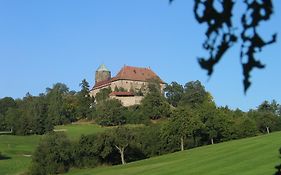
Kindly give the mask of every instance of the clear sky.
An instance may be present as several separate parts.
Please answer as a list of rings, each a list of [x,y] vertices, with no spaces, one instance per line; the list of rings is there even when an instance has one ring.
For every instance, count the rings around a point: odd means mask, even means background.
[[[200,69],[196,57],[207,55],[201,46],[204,38],[205,25],[200,25],[195,21],[192,9],[193,5],[193,0],[177,0],[172,5],[168,5],[168,0],[80,0],[73,1],[69,0],[50,0],[46,1],[30,0],[0,0],[0,98],[7,96],[15,98],[22,98],[28,92],[35,96],[44,91],[46,87],[50,87],[57,82],[64,82],[71,90],[79,90],[79,84],[85,77],[92,86],[94,82],[94,73],[98,66],[103,63],[111,70],[114,76],[123,65],[150,67],[167,83],[174,81],[184,84],[189,81],[200,80],[212,95],[219,106],[227,105],[232,108],[238,108],[245,110],[258,106],[262,101],[275,99],[281,104],[281,84],[280,79],[281,71],[280,67],[281,63],[280,54],[281,40],[278,36],[279,43],[266,47],[258,57],[266,64],[267,68],[263,70],[253,70],[251,79],[253,83],[246,96],[244,96],[242,82],[242,70],[239,59],[240,43],[236,44],[223,58],[221,62],[215,68],[215,72],[209,81],[205,70]],[[272,33],[277,32],[281,35],[281,0],[274,0],[275,12],[270,22],[262,23],[259,30],[266,39],[270,39]],[[235,8],[235,23],[240,30],[239,17],[245,9],[239,0]]]

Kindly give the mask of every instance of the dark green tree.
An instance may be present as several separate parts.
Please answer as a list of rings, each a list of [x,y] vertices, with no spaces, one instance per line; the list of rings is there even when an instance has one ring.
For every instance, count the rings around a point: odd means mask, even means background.
[[[61,133],[57,133],[53,132],[45,136],[44,137],[40,142],[35,151],[32,158],[32,163],[30,171],[30,174],[34,175],[38,175],[57,174],[67,172],[71,165],[73,161],[71,152],[72,150],[70,141],[68,139],[65,134]]]
[[[65,107],[64,101],[64,97],[69,91],[68,87],[64,84],[60,83],[55,83],[52,88],[47,88],[46,92],[46,96],[48,103],[48,118],[53,125],[58,125],[70,122],[69,116],[65,115],[67,114]]]
[[[169,117],[170,113],[170,106],[164,96],[161,92],[160,85],[157,81],[150,81],[148,85],[149,92],[147,93],[141,102],[141,110],[144,112],[142,113],[152,119],[158,119],[162,117]]]
[[[170,120],[163,130],[165,136],[169,137],[167,138],[172,137],[176,138],[178,143],[180,143],[180,150],[183,151],[185,147],[184,144],[185,143],[187,138],[191,138],[193,135],[194,131],[201,129],[203,126],[203,124],[196,113],[191,110],[190,108],[185,107],[178,107],[172,114],[172,116]]]
[[[165,89],[164,89],[167,100],[172,106],[177,107],[183,95],[184,91],[184,90],[183,86],[179,84],[176,82],[172,82],[171,84],[166,86]]]
[[[87,79],[83,79],[81,83],[80,82],[81,91],[77,93],[78,103],[77,112],[78,118],[89,118],[91,114],[91,107],[94,105],[92,105],[94,102],[94,97],[93,99],[90,95],[89,84],[86,80]]]
[[[123,107],[120,101],[116,99],[110,99],[100,102],[96,105],[95,118],[96,118],[98,123],[104,126],[111,126],[120,125],[125,123],[125,117],[124,113],[126,109],[127,108]]]
[[[193,108],[196,108],[203,104],[205,102],[211,102],[212,100],[211,94],[206,91],[204,86],[202,85],[200,81],[196,80],[197,81],[192,81],[185,84],[184,88],[184,92],[181,99],[179,103],[179,105],[183,106],[187,105]]]
[[[13,98],[9,97],[5,97],[5,98],[0,99],[0,114],[5,115],[5,114],[8,110],[10,108],[15,108],[17,106],[15,100]]]
[[[17,105],[14,99],[10,97],[7,97],[0,99],[0,131],[8,130],[12,129],[8,127],[5,115],[6,115],[7,111],[11,108],[15,109],[17,106]]]

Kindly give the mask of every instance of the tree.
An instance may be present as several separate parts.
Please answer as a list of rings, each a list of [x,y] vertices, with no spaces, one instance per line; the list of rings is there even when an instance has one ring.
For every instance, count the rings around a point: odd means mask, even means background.
[[[28,106],[24,107],[23,108],[23,116],[27,118],[30,118],[31,132],[33,134],[44,134],[47,132],[52,131],[54,126],[47,118],[48,105],[46,99],[47,98],[43,95],[41,95],[37,97],[29,97],[29,100],[26,99],[26,101],[24,103]]]
[[[124,113],[126,108],[122,106],[122,104],[119,100],[115,99],[110,99],[100,102],[96,105],[95,118],[97,119],[98,123],[104,126],[111,126],[120,125],[125,123],[125,117]]]
[[[135,141],[134,146],[135,146],[140,149],[145,156],[147,159],[147,157],[151,157],[163,154],[170,151],[171,150],[166,150],[166,152],[165,151],[163,148],[166,146],[162,139],[161,138],[161,132],[162,124],[155,124],[151,125],[137,128],[135,130],[134,139]]]
[[[160,84],[157,82],[155,82],[151,81],[150,83],[149,81],[148,87],[149,91],[142,100],[141,103],[141,110],[142,110],[144,115],[149,116],[149,118],[154,119],[158,119],[162,117],[168,117],[170,114],[170,106],[166,100],[164,96],[161,92],[160,88]]]
[[[14,108],[16,107],[16,103],[14,99],[10,97],[7,97],[0,99],[0,114],[5,115],[5,114],[8,110],[10,108]]]
[[[95,98],[97,103],[102,102],[100,101],[104,101],[109,98],[109,95],[112,91],[110,87],[102,89],[96,94]],[[121,91],[120,88],[119,91]]]
[[[32,161],[31,170],[30,174],[38,175],[57,174],[66,172],[69,168],[72,162],[73,162],[71,152],[71,144],[65,134],[61,133],[57,133],[53,132],[45,136],[44,137],[40,142],[35,151],[32,157]]]
[[[214,139],[216,139],[218,135],[219,129],[221,127],[219,122],[220,120],[220,118],[216,109],[216,108],[215,104],[211,103],[205,103],[201,105],[201,107],[196,111],[198,114],[200,119],[204,125],[203,132],[206,132],[208,138],[211,142],[211,144],[214,144]]]
[[[256,110],[250,110],[248,113],[249,118],[254,119],[256,124],[259,131],[263,133],[268,133],[271,131],[281,130],[281,119],[279,113],[280,115],[280,105],[275,102],[274,100],[270,103],[267,101],[262,102],[262,104],[258,106]]]
[[[10,129],[7,124],[6,118],[5,116],[8,110],[12,108],[13,109],[15,109],[17,106],[16,102],[13,98],[9,97],[5,97],[5,98],[0,99],[0,131],[3,130],[10,130]]]
[[[94,167],[98,165],[103,163],[103,159],[106,158],[100,155],[103,155],[102,153],[102,149],[108,150],[108,146],[103,143],[109,143],[103,141],[107,138],[105,137],[100,137],[105,135],[102,132],[102,134],[88,135],[82,135],[79,140],[77,144],[75,144],[74,149],[74,158],[75,156],[74,162],[75,166],[80,167]]]
[[[176,82],[172,82],[171,84],[166,86],[164,90],[166,95],[167,100],[172,106],[177,107],[179,102],[181,99],[184,92],[184,90],[183,86],[179,84]]]
[[[280,113],[280,105],[274,100],[273,99],[271,103],[269,103],[266,99],[263,103],[262,101],[262,104],[259,105],[257,110],[260,112],[265,112],[272,113],[274,115],[279,115]]]
[[[67,116],[67,113],[65,107],[65,103],[64,98],[65,96],[69,91],[68,87],[65,84],[61,83],[55,83],[52,88],[47,88],[46,93],[46,97],[48,101],[48,118],[51,122],[54,125],[58,125],[70,122],[70,119],[68,119],[72,116]]]
[[[199,129],[203,127],[203,125],[199,118],[190,108],[185,107],[178,107],[172,114],[172,115],[171,119],[165,128],[164,131],[167,136],[172,136],[176,137],[180,144],[180,150],[183,151],[185,146],[184,145],[185,140],[189,137],[192,137],[194,131]]]
[[[86,118],[90,117],[91,111],[91,107],[94,102],[94,99],[90,96],[89,83],[85,80],[87,79],[83,79],[81,83],[79,84],[81,88],[81,91],[77,93],[78,103],[77,112],[78,118]]]
[[[20,135],[26,135],[30,134],[31,128],[30,121],[28,117],[23,115],[22,111],[18,109],[12,109],[12,108],[8,110],[6,115],[8,126],[9,127],[10,127],[13,133],[13,134]]]
[[[184,88],[184,92],[179,103],[180,106],[184,106],[187,105],[193,108],[196,108],[206,102],[212,102],[212,98],[209,93],[205,90],[205,88],[201,83],[200,81],[196,80],[197,81],[192,81],[185,84]]]
[[[122,164],[126,164],[125,157],[125,153],[126,149],[129,145],[129,144],[133,142],[134,137],[132,133],[128,128],[120,126],[118,126],[118,127],[112,130],[113,143],[115,148],[117,149],[120,154],[120,157]]]
[[[167,103],[165,99],[161,94],[153,93],[148,93],[143,99],[141,102],[141,110],[143,111],[144,115],[148,116],[149,118],[154,120],[163,117],[168,117],[170,114],[170,107],[168,103]]]
[[[201,57],[197,59],[202,69],[207,70],[209,76],[212,75],[214,67],[221,59],[226,52],[236,43],[239,38],[236,33],[237,27],[233,25],[232,17],[233,15],[233,8],[235,4],[235,0],[223,0],[219,1],[213,0],[194,0],[194,7],[193,12],[198,23],[203,24],[203,23],[207,24],[207,29],[205,33],[206,38],[202,45],[203,49],[207,51],[209,54],[208,58]],[[265,41],[258,32],[257,28],[259,27],[261,22],[269,20],[273,12],[273,5],[271,0],[266,0],[262,1],[256,0],[245,0],[244,2],[246,9],[241,16],[242,32],[239,34],[242,41],[240,56],[241,63],[243,70],[244,81],[243,79],[244,90],[245,94],[251,84],[250,79],[250,73],[255,68],[261,69],[265,67],[256,57],[256,53],[261,51],[265,46],[276,42],[277,34],[273,34],[271,39],[269,41]],[[168,0],[171,3],[175,0]]]
[[[141,109],[140,105],[132,105],[134,106],[129,106],[125,112],[124,111],[124,115],[126,119],[126,123],[129,124],[146,124],[146,125],[151,123],[150,120],[149,116],[148,116],[144,114],[142,109]]]
[[[258,134],[258,130],[256,124],[254,120],[248,117],[244,116],[237,118],[234,125],[235,128],[235,132],[237,136],[237,138],[244,138],[248,137],[255,136]]]

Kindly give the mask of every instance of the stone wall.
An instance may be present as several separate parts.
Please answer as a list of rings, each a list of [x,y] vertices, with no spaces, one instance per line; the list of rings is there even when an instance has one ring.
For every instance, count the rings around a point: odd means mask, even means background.
[[[110,96],[110,98],[115,99],[117,99],[121,101],[122,105],[127,107],[128,106],[137,105],[135,104],[140,104],[140,103],[143,98],[143,96],[136,96],[124,97]]]

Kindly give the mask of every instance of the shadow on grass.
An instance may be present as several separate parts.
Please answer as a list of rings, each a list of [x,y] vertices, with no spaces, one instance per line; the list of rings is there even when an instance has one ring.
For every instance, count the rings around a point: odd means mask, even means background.
[[[5,160],[10,159],[12,158],[1,154],[0,155],[0,160]]]
[[[275,165],[275,169],[277,169],[277,172],[273,175],[281,175],[281,164],[276,166]]]

